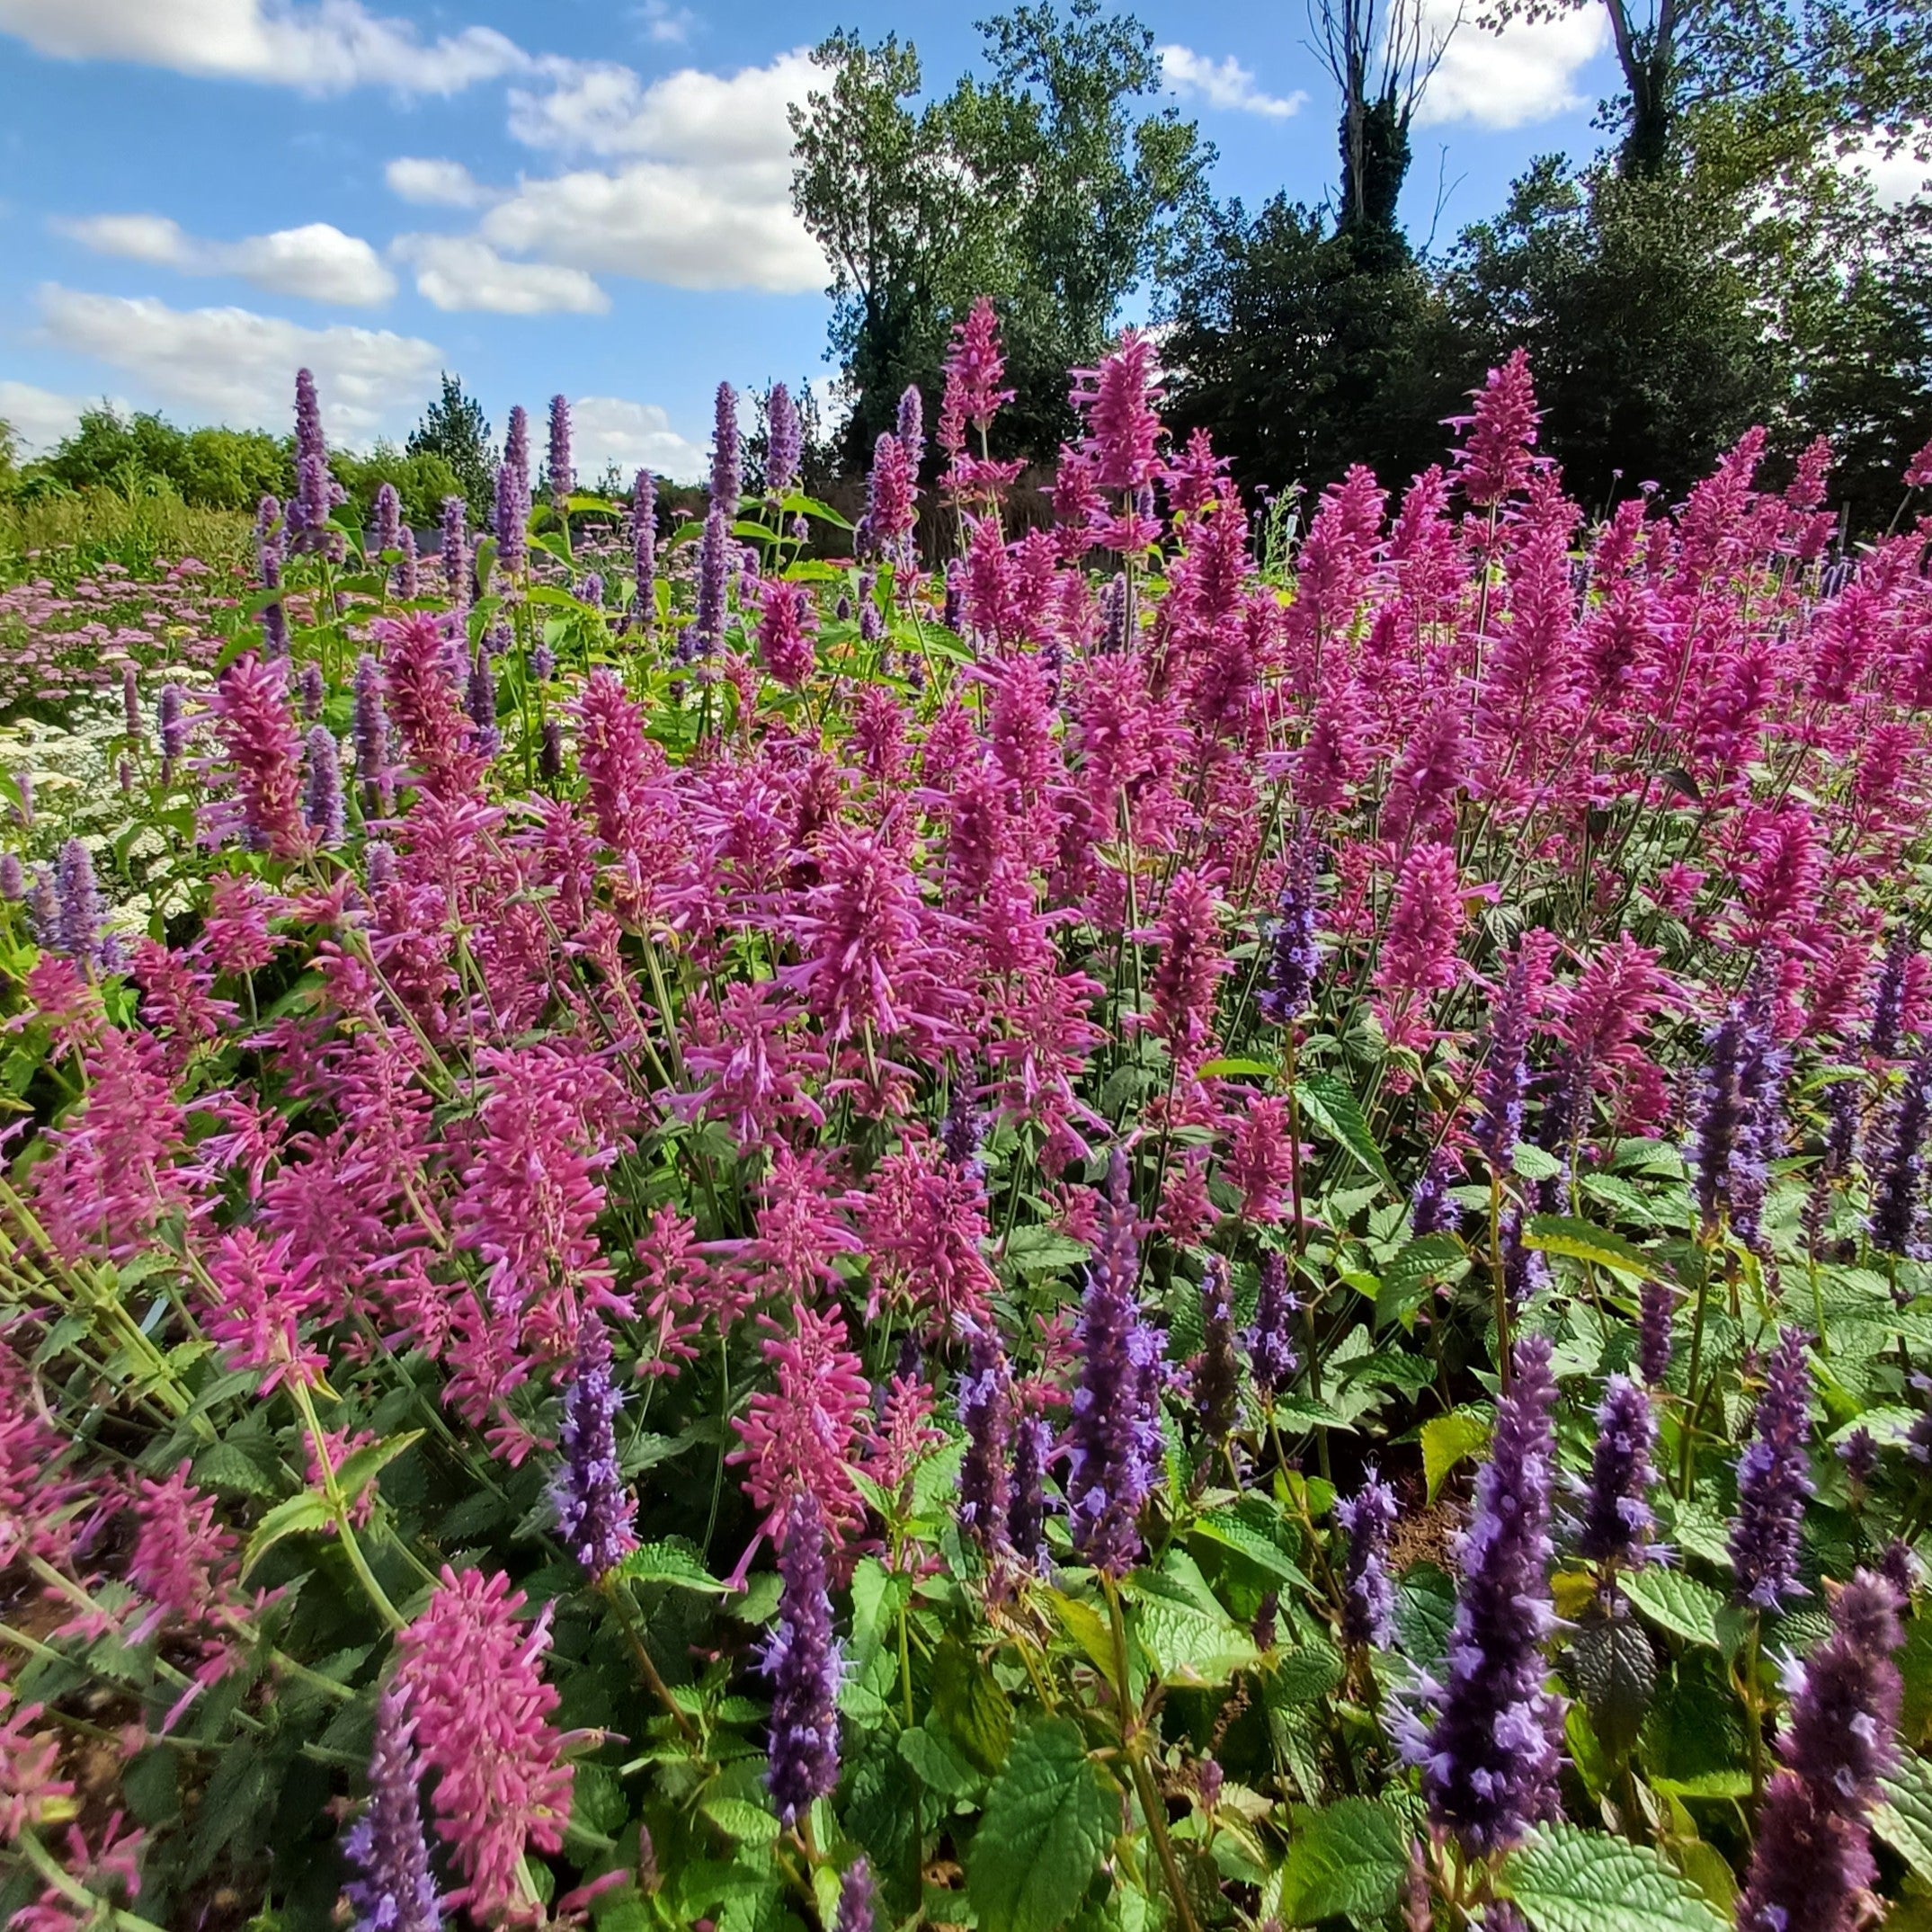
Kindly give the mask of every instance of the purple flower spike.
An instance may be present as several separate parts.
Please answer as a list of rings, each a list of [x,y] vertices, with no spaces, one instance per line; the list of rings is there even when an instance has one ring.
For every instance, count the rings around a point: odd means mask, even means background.
[[[1210,1443],[1224,1444],[1239,1418],[1240,1380],[1230,1290],[1225,1268],[1216,1260],[1209,1260],[1205,1268],[1200,1289],[1203,1323],[1203,1352],[1195,1371],[1194,1393],[1204,1431]]]
[[[1411,1225],[1412,1234],[1418,1238],[1433,1233],[1456,1232],[1460,1221],[1462,1210],[1449,1194],[1450,1188],[1459,1183],[1462,1174],[1462,1162],[1446,1142],[1435,1146],[1411,1197]]]
[[[1005,1551],[1013,1494],[1008,1467],[1008,1447],[1013,1424],[1011,1370],[997,1331],[992,1325],[964,1322],[968,1343],[968,1366],[957,1386],[957,1411],[968,1444],[959,1474],[959,1521],[989,1559]]]
[[[1673,1321],[1678,1292],[1668,1282],[1655,1279],[1643,1285],[1640,1307],[1639,1367],[1645,1381],[1652,1388],[1661,1386],[1671,1361],[1673,1344]]]
[[[1888,1110],[1883,1130],[1883,1153],[1874,1189],[1868,1226],[1873,1244],[1882,1251],[1913,1260],[1927,1260],[1928,1250],[1922,1237],[1924,1164],[1923,1151],[1928,1121],[1932,1117],[1932,1050],[1912,1062],[1903,1088]]]
[[[181,757],[187,748],[189,726],[186,716],[184,693],[180,686],[171,683],[162,687],[157,704],[157,736],[163,759],[172,764]]]
[[[1796,1575],[1802,1520],[1806,1500],[1813,1493],[1807,1453],[1811,1380],[1808,1335],[1795,1327],[1782,1331],[1753,1419],[1753,1439],[1738,1465],[1737,1510],[1729,1541],[1736,1577],[1734,1598],[1738,1603],[1776,1612],[1803,1592]]]
[[[862,1856],[846,1872],[841,1882],[832,1932],[875,1932],[876,1916],[875,1889],[868,1863]]]
[[[681,640],[680,654],[687,663],[714,654],[721,645],[725,628],[731,555],[728,520],[715,503],[707,517],[700,539],[698,590],[694,620]]]
[[[1515,1346],[1512,1392],[1500,1401],[1491,1457],[1477,1480],[1472,1521],[1460,1547],[1462,1582],[1444,1667],[1447,1682],[1431,1689],[1437,1714],[1425,1740],[1411,1735],[1404,1742],[1421,1764],[1423,1790],[1432,1822],[1456,1837],[1470,1855],[1484,1857],[1510,1847],[1555,1810],[1564,1700],[1548,1691],[1544,1643],[1556,1623],[1547,1580],[1554,1456],[1554,1409],[1556,1393],[1547,1339],[1525,1335]]]
[[[1778,1746],[1786,1766],[1770,1781],[1760,1812],[1748,1882],[1736,1912],[1739,1932],[1850,1932],[1862,1922],[1875,1874],[1865,1814],[1881,1795],[1880,1780],[1896,1760],[1901,1684],[1892,1657],[1901,1639],[1898,1597],[1890,1580],[1861,1570],[1839,1593],[1832,1608],[1833,1632],[1793,1674],[1790,1721]]]
[[[1301,1364],[1289,1337],[1297,1303],[1288,1289],[1286,1262],[1279,1254],[1269,1252],[1261,1259],[1254,1323],[1241,1338],[1250,1358],[1255,1389],[1265,1402],[1272,1402],[1288,1388]]]
[[[743,494],[743,472],[741,442],[737,414],[737,394],[728,383],[720,383],[716,393],[715,428],[709,489],[711,511],[721,512],[727,526],[736,517]]]
[[[655,496],[654,478],[647,469],[639,468],[635,476],[632,496],[632,530],[634,598],[631,616],[634,628],[644,628],[651,623],[654,608],[655,554]]]
[[[370,1795],[366,1808],[343,1840],[343,1853],[356,1874],[343,1886],[344,1895],[354,1916],[352,1932],[435,1932],[443,1923],[441,1901],[432,1877],[419,1797],[420,1771],[413,1747],[414,1723],[407,1715],[404,1694],[393,1683],[378,1698],[369,1769]]]
[[[613,1423],[623,1396],[613,1385],[610,1342],[601,1318],[587,1313],[582,1320],[574,1377],[566,1396],[558,1445],[564,1457],[553,1480],[551,1494],[560,1536],[576,1561],[592,1578],[601,1578],[636,1547],[636,1500],[621,1478]]]
[[[325,849],[339,846],[344,839],[346,828],[339,752],[335,739],[325,726],[317,724],[311,728],[305,742],[303,770],[304,798],[304,822],[317,845]]]
[[[1399,1514],[1395,1491],[1379,1477],[1378,1470],[1371,1465],[1356,1496],[1336,1502],[1336,1520],[1349,1536],[1345,1574],[1342,1634],[1345,1643],[1358,1646],[1386,1648],[1393,1642],[1393,1589],[1386,1569],[1387,1539]]]
[[[565,518],[574,482],[572,459],[572,429],[569,403],[560,393],[553,396],[549,405],[548,478],[551,504],[560,519]]]
[[[1655,1422],[1646,1393],[1625,1376],[1611,1376],[1596,1415],[1597,1436],[1577,1551],[1586,1561],[1635,1570],[1652,1561],[1649,1542],[1656,1523],[1647,1498],[1656,1478],[1651,1457],[1655,1438]]]
[[[765,492],[768,496],[780,501],[797,487],[802,449],[802,431],[798,413],[786,384],[775,384],[769,396],[767,409],[767,451],[765,466]]]
[[[78,838],[70,837],[61,848],[55,877],[56,923],[55,948],[81,965],[102,971],[106,966],[109,949],[101,938],[103,910],[90,852]]]
[[[441,531],[441,556],[445,592],[452,615],[459,618],[468,610],[471,570],[468,539],[467,505],[461,497],[452,495],[443,500]]]
[[[1015,1558],[1028,1568],[1038,1569],[1045,1561],[1044,1527],[1046,1515],[1045,1468],[1052,1449],[1051,1429],[1044,1419],[1034,1415],[1021,1415],[1015,1425],[1011,1505],[1008,1521],[1008,1539]]]
[[[1322,958],[1315,931],[1319,901],[1315,847],[1304,835],[1297,835],[1291,846],[1277,905],[1277,914],[1269,932],[1266,964],[1256,1003],[1263,1017],[1275,1025],[1288,1025],[1307,1009]]]
[[[791,1504],[779,1563],[783,1583],[777,1629],[763,1655],[763,1670],[773,1685],[767,1783],[782,1823],[793,1825],[815,1799],[829,1797],[836,1787],[839,1774],[837,1697],[841,1667],[827,1589],[824,1522],[815,1494],[806,1487]]]
[[[498,547],[497,564],[511,578],[521,577],[527,564],[527,535],[531,503],[527,484],[521,478],[514,465],[507,461],[499,467],[496,482],[493,526]]]
[[[1129,1570],[1142,1554],[1137,1518],[1152,1489],[1163,1449],[1158,1411],[1160,1339],[1143,1318],[1135,1295],[1140,1260],[1125,1155],[1117,1148],[1111,1156],[1107,1196],[1076,1331],[1081,1376],[1071,1402],[1066,1486],[1074,1546],[1083,1561],[1117,1577]]]
[[[394,485],[386,481],[378,489],[374,501],[375,531],[375,547],[378,555],[400,551],[402,523],[401,502]]]

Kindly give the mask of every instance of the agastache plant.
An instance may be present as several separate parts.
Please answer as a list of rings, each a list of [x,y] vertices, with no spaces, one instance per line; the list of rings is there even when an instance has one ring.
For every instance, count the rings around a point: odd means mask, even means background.
[[[1737,1469],[1737,1509],[1730,1534],[1736,1602],[1762,1610],[1776,1612],[1804,1593],[1796,1573],[1805,1500],[1814,1492],[1808,1456],[1811,1383],[1810,1339],[1802,1330],[1792,1326],[1781,1331],[1751,1422],[1751,1439]]]

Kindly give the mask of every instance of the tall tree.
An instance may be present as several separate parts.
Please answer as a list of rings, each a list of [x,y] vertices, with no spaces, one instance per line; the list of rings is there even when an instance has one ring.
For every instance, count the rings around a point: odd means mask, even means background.
[[[1344,231],[1398,233],[1397,206],[1411,156],[1410,133],[1415,110],[1462,20],[1461,7],[1446,25],[1433,21],[1420,0],[1313,0],[1311,13],[1320,38],[1319,51],[1342,98],[1339,141],[1341,167],[1339,225]]]
[[[437,457],[449,466],[473,512],[483,513],[493,501],[494,465],[490,445],[489,428],[481,404],[466,393],[459,377],[445,371],[441,378],[441,395],[428,405],[419,424],[409,435],[405,447],[408,456]]]
[[[1010,427],[1027,454],[1048,455],[1069,426],[1064,370],[1092,359],[1130,293],[1160,266],[1208,209],[1204,182],[1213,153],[1171,108],[1142,111],[1135,104],[1162,85],[1152,32],[1135,19],[1102,14],[1100,0],[1072,0],[1064,11],[1032,4],[980,23],[989,73],[914,111],[923,80],[916,49],[891,36],[869,48],[851,33],[834,33],[814,52],[828,80],[791,113],[796,140],[795,204],[832,264],[832,342],[854,397],[846,458],[860,461],[892,415],[906,382],[935,383],[950,325],[983,292],[999,300],[1016,399]]]

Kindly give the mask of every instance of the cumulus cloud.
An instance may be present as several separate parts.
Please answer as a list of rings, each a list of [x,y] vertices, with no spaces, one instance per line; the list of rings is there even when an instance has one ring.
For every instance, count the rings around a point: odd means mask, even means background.
[[[681,45],[688,40],[691,29],[696,23],[696,17],[689,8],[671,5],[668,0],[644,0],[644,4],[635,11],[648,40],[659,45]]]
[[[326,424],[333,435],[352,442],[402,425],[430,388],[445,361],[436,346],[422,339],[343,325],[316,328],[235,307],[177,310],[153,298],[131,298],[77,291],[52,283],[39,291],[44,336],[67,352],[90,355],[122,373],[150,397],[204,420],[281,430],[290,422],[295,371],[307,365],[316,377]]]
[[[325,223],[315,223],[225,244],[191,236],[173,219],[151,215],[105,215],[54,223],[57,230],[93,251],[196,275],[235,275],[272,293],[359,307],[379,306],[396,293],[396,280],[369,243]]]
[[[625,474],[645,467],[656,475],[681,482],[695,481],[708,471],[708,450],[672,430],[666,412],[657,405],[593,395],[572,403],[573,449],[579,475],[595,476],[611,461]]]
[[[416,289],[440,309],[450,312],[485,312],[523,316],[550,313],[602,314],[610,310],[610,298],[592,277],[579,269],[542,263],[509,261],[486,242],[472,236],[414,234],[398,236],[391,248],[396,256],[414,268]]]
[[[1840,156],[1840,165],[1865,177],[1880,206],[1892,209],[1925,193],[1932,184],[1932,164],[1922,150],[1932,138],[1932,130],[1921,126],[1912,129],[1903,146],[1889,154],[1885,138],[1875,133],[1867,134]]]
[[[0,379],[0,421],[11,428],[22,455],[32,455],[50,450],[75,428],[86,402],[20,381]]]
[[[700,169],[645,160],[610,173],[590,169],[530,182],[485,214],[482,237],[497,247],[589,272],[608,272],[690,289],[750,289],[779,294],[818,289],[826,279],[823,255],[783,198],[744,195]]]
[[[1214,109],[1253,113],[1269,119],[1286,119],[1296,113],[1309,98],[1301,89],[1284,98],[1270,95],[1259,89],[1252,73],[1231,55],[1217,61],[1179,44],[1169,44],[1159,49],[1166,85],[1181,98],[1199,100]]]
[[[824,287],[824,258],[790,207],[791,135],[786,110],[809,88],[815,69],[806,53],[793,50],[768,64],[722,76],[685,68],[647,85],[629,67],[606,62],[546,61],[540,66],[546,86],[512,89],[511,129],[518,139],[539,151],[610,164],[576,166],[556,175],[527,178],[487,209],[477,234],[501,254],[592,274],[616,274],[689,289],[806,292]]]
[[[1415,116],[1418,126],[1468,121],[1491,129],[1509,129],[1545,120],[1583,106],[1588,95],[1576,85],[1582,69],[1607,47],[1609,29],[1601,9],[1591,5],[1549,20],[1513,22],[1498,33],[1464,20],[1459,0],[1424,0],[1424,31],[1449,37],[1441,59]]]
[[[446,158],[398,157],[387,164],[384,180],[393,194],[413,205],[468,208],[482,207],[494,198],[494,191],[477,182],[462,164]]]
[[[60,58],[120,59],[193,75],[285,85],[312,93],[334,93],[362,85],[380,85],[405,93],[447,95],[530,67],[530,57],[494,29],[474,27],[427,40],[409,22],[372,13],[358,0],[0,0],[0,31],[15,35],[43,53]]]

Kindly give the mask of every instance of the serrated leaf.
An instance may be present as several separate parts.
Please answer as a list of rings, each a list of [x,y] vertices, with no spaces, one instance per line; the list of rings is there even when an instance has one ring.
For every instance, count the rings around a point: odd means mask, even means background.
[[[699,1807],[701,1813],[734,1841],[769,1845],[778,1838],[780,1828],[777,1818],[766,1808],[744,1799],[721,1795],[707,1799]]]
[[[1547,1150],[1530,1143],[1519,1142],[1511,1150],[1511,1164],[1521,1178],[1536,1182],[1554,1180],[1563,1173],[1563,1162]]]
[[[1741,1632],[1741,1624],[1730,1615],[1730,1607],[1715,1590],[1678,1571],[1652,1567],[1620,1575],[1618,1581],[1621,1591],[1651,1623],[1693,1643],[1728,1652]]]
[[[1489,1443],[1491,1421],[1463,1409],[1425,1422],[1420,1430],[1428,1501],[1434,1504],[1448,1474],[1461,1463],[1480,1452]]]
[[[241,1573],[245,1578],[272,1547],[288,1536],[321,1528],[332,1520],[327,1499],[318,1491],[305,1491],[275,1506],[263,1518],[251,1536],[244,1554]]]
[[[1271,1078],[1278,1069],[1273,1066],[1254,1059],[1236,1057],[1210,1061],[1198,1069],[1199,1077],[1247,1077]]]
[[[1527,1248],[1607,1268],[1644,1282],[1659,1278],[1653,1263],[1632,1242],[1614,1232],[1572,1215],[1538,1215],[1530,1217],[1523,1230],[1523,1244]]]
[[[1349,1796],[1317,1811],[1297,1805],[1293,1812],[1293,1833],[1284,1871],[1279,1917],[1287,1925],[1308,1926],[1340,1915],[1365,1923],[1380,1919],[1395,1906],[1408,1865],[1412,1831],[1390,1808],[1371,1800]]]
[[[1897,1851],[1919,1878],[1932,1882],[1932,1772],[1916,1753],[1903,1753],[1895,1769],[1880,1782],[1883,1796],[1869,1812],[1871,1824],[1881,1839]]]
[[[972,1792],[981,1782],[981,1776],[949,1738],[929,1728],[915,1728],[899,1732],[896,1741],[897,1752],[930,1790],[948,1797],[958,1797]]]
[[[208,1445],[195,1458],[192,1473],[199,1486],[229,1490],[254,1496],[272,1495],[280,1486],[242,1449],[232,1442],[218,1439]]]
[[[354,1503],[385,1466],[411,1447],[425,1432],[419,1429],[359,1448],[343,1462],[336,1473],[336,1482],[347,1501]]]
[[[1398,1642],[1404,1655],[1421,1669],[1433,1671],[1443,1657],[1456,1609],[1456,1595],[1454,1581],[1439,1565],[1422,1562],[1411,1567],[1398,1580],[1393,1615]]]
[[[1234,1552],[1278,1579],[1306,1588],[1308,1580],[1295,1563],[1269,1538],[1230,1510],[1214,1510],[1202,1513],[1189,1526],[1190,1534],[1200,1536]]]
[[[1303,1076],[1295,1084],[1296,1099],[1313,1124],[1340,1144],[1353,1159],[1393,1194],[1400,1192],[1383,1155],[1370,1134],[1353,1091],[1342,1082],[1329,1074],[1313,1073]]]
[[[1038,1723],[1016,1741],[1001,1774],[989,1789],[982,1819],[966,1856],[967,1891],[982,1932],[1053,1932],[1073,1917],[1086,1892],[1111,1833],[1117,1804],[1102,1787],[1076,1723],[1063,1718]]]
[[[707,1594],[730,1595],[732,1586],[708,1574],[695,1546],[676,1538],[643,1545],[628,1554],[613,1572],[618,1577],[630,1581],[663,1584]]]
[[[1051,1589],[1045,1593],[1059,1624],[1097,1669],[1110,1679],[1115,1669],[1111,1634],[1107,1622],[1092,1606]]]
[[[1144,1572],[1137,1574],[1135,1633],[1163,1683],[1200,1687],[1225,1684],[1235,1672],[1257,1663],[1260,1654],[1251,1636],[1237,1626],[1218,1606],[1210,1613],[1189,1592],[1166,1576]]]
[[[1498,1883],[1537,1932],[1729,1932],[1700,1892],[1651,1849],[1564,1823],[1542,1826],[1504,1863]]]
[[[953,1742],[969,1761],[989,1776],[997,1772],[1006,1758],[1012,1733],[1011,1706],[985,1666],[956,1635],[948,1634],[940,1645],[933,1660],[933,1713]]]
[[[1628,1757],[1655,1692],[1658,1672],[1651,1639],[1637,1620],[1622,1616],[1613,1618],[1598,1616],[1578,1627],[1569,1647],[1569,1672],[1586,1706],[1595,1735],[1614,1761]]]

